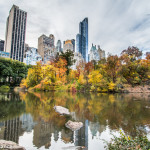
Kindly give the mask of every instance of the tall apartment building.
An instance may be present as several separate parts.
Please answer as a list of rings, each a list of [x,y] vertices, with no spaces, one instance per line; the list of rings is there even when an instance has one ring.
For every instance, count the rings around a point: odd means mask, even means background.
[[[75,52],[75,40],[73,39],[72,38],[71,42],[73,45],[73,52]]]
[[[76,39],[76,52],[80,52],[82,55],[85,61],[88,62],[88,18],[85,18],[81,23],[80,21],[79,28],[79,34],[77,34]]]
[[[4,40],[0,40],[0,51],[4,51],[4,45],[5,41]]]
[[[58,53],[62,51],[62,45],[60,39],[59,41],[58,39],[56,48]]]
[[[100,60],[105,58],[105,51],[100,48],[100,45],[98,45],[98,51],[100,59]]]
[[[54,35],[50,34],[49,37],[43,34],[44,35],[41,35],[38,39],[38,52],[41,56],[44,61],[45,64],[49,59],[50,61],[51,57],[55,57],[55,56],[57,52],[56,52],[54,43],[55,41]]]
[[[105,51],[101,49],[99,45],[98,44],[98,48],[97,49],[96,44],[94,47],[93,43],[89,53],[89,61],[93,61],[93,60],[97,62],[100,60],[104,59],[105,57]]]
[[[50,41],[50,47],[54,47],[55,43],[54,45],[55,41],[55,38],[53,34],[51,34],[49,35]]]
[[[5,52],[9,52],[10,54],[10,58],[23,62],[24,53],[25,47],[25,40],[26,28],[27,16],[27,12],[24,11],[18,8],[20,7],[13,5],[9,13],[9,15],[7,19],[6,28],[6,33],[5,48]]]
[[[72,40],[66,40],[67,41],[64,41],[63,50],[64,54],[67,50],[69,50],[73,51],[73,47]]]
[[[28,64],[27,65],[31,64],[32,65],[36,65],[37,62],[42,62],[42,58],[38,53],[36,48],[32,47],[30,47],[30,49],[25,52],[24,59],[24,63]]]

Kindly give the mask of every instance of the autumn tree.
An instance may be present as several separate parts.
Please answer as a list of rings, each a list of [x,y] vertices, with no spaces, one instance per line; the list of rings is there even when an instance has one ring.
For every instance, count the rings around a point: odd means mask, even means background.
[[[84,70],[87,75],[89,75],[89,74],[94,68],[93,63],[91,62],[89,62],[85,64],[85,66]]]
[[[67,61],[66,67],[67,71],[67,76],[69,73],[70,67],[74,64],[76,60],[75,61],[73,51],[69,50],[68,50],[64,53],[65,52],[61,52],[60,57],[61,57]]]
[[[122,55],[126,54],[130,57],[131,61],[135,61],[136,60],[142,56],[142,51],[140,51],[137,47],[131,46],[133,47],[129,47],[121,52],[121,56]]]
[[[115,83],[116,81],[116,79],[118,76],[119,71],[120,67],[120,60],[118,56],[116,55],[112,56],[114,55],[109,54],[108,58],[107,56],[107,61],[105,67],[108,77]]]

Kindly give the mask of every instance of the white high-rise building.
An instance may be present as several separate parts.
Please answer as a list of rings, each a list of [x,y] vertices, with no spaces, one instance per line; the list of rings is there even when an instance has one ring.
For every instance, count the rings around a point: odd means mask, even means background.
[[[24,57],[24,64],[25,62],[28,66],[29,64],[32,65],[36,65],[36,63],[40,61],[41,62],[42,62],[42,58],[38,53],[36,48],[30,47],[29,50],[26,51]]]
[[[93,61],[93,60],[98,62],[98,61],[103,59],[104,57],[105,59],[105,51],[101,49],[99,45],[98,44],[98,49],[96,48],[96,44],[95,47],[92,43],[92,46],[90,50],[89,57],[89,61]]]
[[[22,62],[23,62],[24,53],[25,47],[25,40],[26,28],[27,16],[27,12],[24,11],[18,8],[20,7],[13,5],[9,13],[9,15],[7,19],[6,30],[5,50],[5,52],[11,53],[10,54],[10,58],[15,59],[13,60],[18,60]]]

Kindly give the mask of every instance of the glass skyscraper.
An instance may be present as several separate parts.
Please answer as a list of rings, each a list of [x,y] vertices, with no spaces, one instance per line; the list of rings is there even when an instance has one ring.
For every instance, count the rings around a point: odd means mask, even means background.
[[[88,62],[88,18],[85,18],[81,23],[80,21],[79,28],[79,34],[77,34],[76,39],[76,52],[80,52],[82,55],[85,61]]]

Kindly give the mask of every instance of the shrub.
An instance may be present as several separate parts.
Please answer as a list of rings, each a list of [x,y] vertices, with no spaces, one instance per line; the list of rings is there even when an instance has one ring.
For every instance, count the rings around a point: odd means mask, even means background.
[[[107,143],[106,149],[111,150],[130,150],[128,149],[133,150],[146,150],[150,149],[150,141],[148,141],[147,137],[144,135],[142,135],[138,133],[136,137],[132,138],[134,137],[124,135],[120,130],[120,135],[122,136],[118,137],[114,136],[114,137],[110,143]]]
[[[5,85],[3,85],[0,87],[0,91],[3,92],[8,92],[10,89],[10,87]]]

